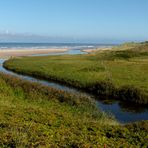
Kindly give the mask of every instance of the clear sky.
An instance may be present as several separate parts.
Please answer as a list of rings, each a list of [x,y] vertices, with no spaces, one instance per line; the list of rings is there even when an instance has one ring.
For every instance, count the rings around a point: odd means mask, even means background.
[[[61,42],[85,42],[112,43],[128,41],[137,41],[148,40],[148,0],[0,0],[0,41],[30,41]]]

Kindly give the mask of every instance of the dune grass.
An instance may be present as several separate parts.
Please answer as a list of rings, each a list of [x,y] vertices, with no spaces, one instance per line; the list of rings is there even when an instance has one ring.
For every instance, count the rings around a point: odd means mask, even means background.
[[[9,69],[16,72],[34,76],[49,80],[52,80],[86,90],[87,91],[94,93],[98,95],[106,95],[112,97],[116,97],[119,99],[137,103],[142,104],[148,104],[148,43],[135,44],[131,43],[132,44],[125,44],[114,48],[110,51],[100,51],[92,54],[84,55],[67,55],[57,56],[35,57],[27,57],[11,59],[5,62],[4,66]]]
[[[40,85],[36,83],[33,83],[26,81],[7,75],[1,73],[0,76],[0,147],[102,147],[105,145],[108,147],[143,147],[147,147],[148,145],[147,141],[148,123],[147,121],[143,121],[135,123],[125,125],[121,125],[109,116],[95,109],[95,107],[91,101],[87,98],[82,96],[78,96]]]

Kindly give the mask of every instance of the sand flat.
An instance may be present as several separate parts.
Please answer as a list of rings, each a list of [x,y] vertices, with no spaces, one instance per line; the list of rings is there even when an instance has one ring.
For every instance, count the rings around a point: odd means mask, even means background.
[[[99,51],[112,50],[112,47],[106,47],[102,48],[92,49],[87,49],[81,50],[84,52],[90,53],[94,52]]]
[[[70,49],[64,48],[50,48],[46,49],[8,49],[0,50],[0,57],[13,57],[22,56],[26,56],[38,54],[42,54],[55,53],[59,53],[68,51]]]

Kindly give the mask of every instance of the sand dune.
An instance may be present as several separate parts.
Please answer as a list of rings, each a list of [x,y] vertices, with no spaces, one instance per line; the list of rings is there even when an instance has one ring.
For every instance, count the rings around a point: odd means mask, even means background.
[[[90,53],[98,51],[111,50],[112,50],[112,47],[106,47],[102,48],[92,49],[87,49],[81,50],[84,52]]]

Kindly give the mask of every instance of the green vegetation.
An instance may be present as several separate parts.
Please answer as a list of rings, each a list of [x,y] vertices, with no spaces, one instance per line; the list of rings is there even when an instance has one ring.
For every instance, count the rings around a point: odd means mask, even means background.
[[[110,51],[98,51],[98,52],[86,55],[70,55],[58,56],[36,57],[27,57],[11,59],[5,62],[4,65],[6,68],[16,72],[25,74],[49,80],[57,81],[64,84],[73,86],[90,92],[99,95],[107,96],[112,97],[123,100],[146,105],[148,104],[148,43],[127,43],[129,44],[124,44],[120,46],[115,47]]]
[[[0,147],[102,147],[105,145],[108,147],[134,147],[132,148],[141,147],[146,148],[148,145],[148,134],[147,136],[148,128],[148,121],[143,121],[139,122],[125,125],[121,125],[119,124],[109,116],[97,110],[92,102],[87,98],[83,96],[78,96],[61,91],[51,88],[19,79],[12,76],[7,75],[0,73]]]

